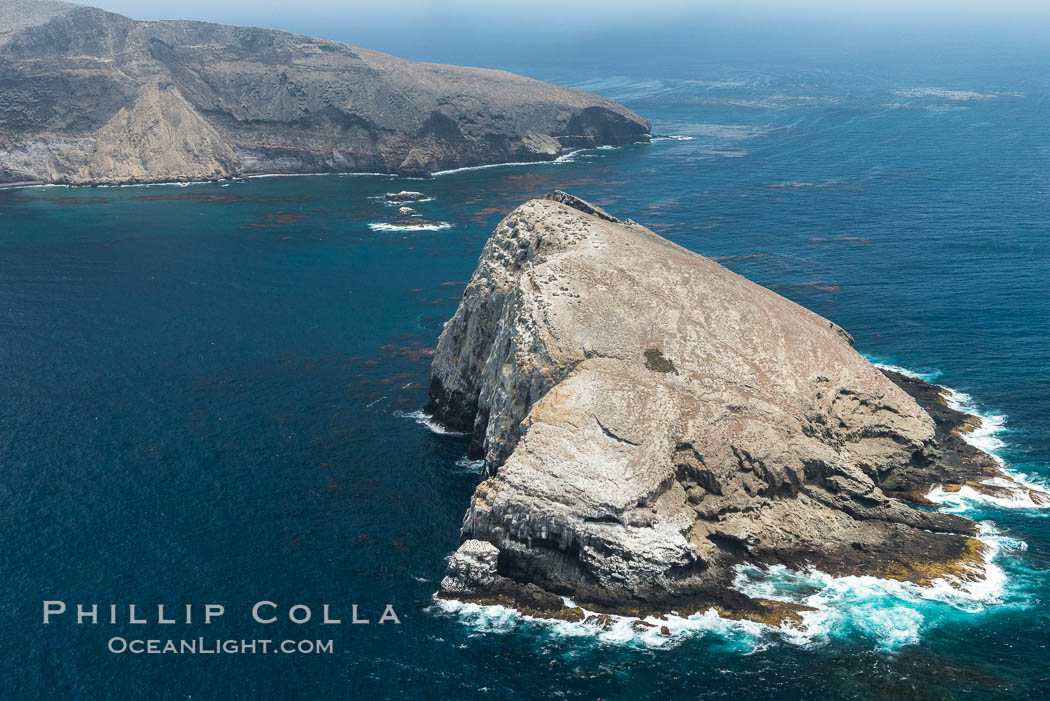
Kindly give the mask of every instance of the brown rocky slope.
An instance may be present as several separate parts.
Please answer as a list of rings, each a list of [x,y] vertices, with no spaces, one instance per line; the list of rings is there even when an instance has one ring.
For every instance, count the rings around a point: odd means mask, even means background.
[[[514,161],[548,161],[571,149],[648,141],[649,123],[622,106],[590,93],[546,84],[507,72],[415,62],[335,42],[272,30],[186,21],[137,21],[95,8],[47,0],[0,0],[0,182],[113,183],[194,180],[265,173],[375,172],[422,176],[446,169]]]

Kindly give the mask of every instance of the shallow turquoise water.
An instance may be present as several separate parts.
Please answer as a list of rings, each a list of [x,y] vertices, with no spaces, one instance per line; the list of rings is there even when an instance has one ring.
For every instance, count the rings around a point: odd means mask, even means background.
[[[809,635],[794,637],[705,620],[683,623],[672,642],[620,632],[602,637],[518,621],[497,611],[444,612],[431,602],[478,474],[461,464],[466,439],[435,434],[405,415],[422,406],[431,349],[493,225],[519,202],[559,187],[587,197],[785,295],[846,327],[871,358],[932,374],[1002,422],[1000,456],[1036,481],[1050,479],[1050,252],[1046,238],[1050,163],[1046,82],[1014,72],[903,74],[817,70],[668,69],[660,79],[551,67],[537,76],[585,87],[622,101],[653,120],[654,133],[691,138],[581,153],[561,163],[464,171],[421,182],[371,176],[268,178],[236,183],[97,189],[43,188],[0,191],[0,437],[3,599],[0,686],[14,697],[65,697],[282,698],[325,696],[513,697],[1030,698],[1044,695],[1048,673],[1050,525],[1045,512],[983,504],[955,505],[995,525],[1003,584],[989,595],[966,600],[860,582],[780,575],[762,586],[819,598],[828,606]],[[335,653],[315,656],[112,656],[105,647],[111,635],[333,638]],[[40,625],[41,600],[90,603],[226,603],[228,614],[212,627],[109,626]],[[375,619],[392,602],[401,626],[250,626],[246,609],[257,600],[334,606],[348,620],[351,603]],[[416,209],[451,229],[425,232],[372,231],[394,215],[376,196],[407,187],[434,196]]]

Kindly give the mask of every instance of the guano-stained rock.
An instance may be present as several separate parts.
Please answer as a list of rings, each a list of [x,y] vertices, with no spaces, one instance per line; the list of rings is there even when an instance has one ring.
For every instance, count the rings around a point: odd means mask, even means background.
[[[916,510],[897,497],[920,493],[949,475],[987,477],[991,458],[967,446],[912,399],[917,388],[881,372],[853,349],[851,337],[837,325],[750,281],[643,228],[563,192],[523,204],[501,222],[486,245],[459,307],[441,335],[432,369],[429,413],[448,428],[472,434],[471,454],[486,459],[486,478],[477,488],[462,524],[463,546],[450,567],[440,595],[486,601],[497,588],[504,599],[527,587],[570,597],[586,607],[605,612],[656,612],[707,607],[771,621],[781,614],[730,589],[734,567],[742,563],[811,565],[834,574],[872,574],[924,583],[944,575],[971,576],[982,568],[982,548],[971,521],[954,515]],[[485,567],[465,567],[463,557],[485,551]]]

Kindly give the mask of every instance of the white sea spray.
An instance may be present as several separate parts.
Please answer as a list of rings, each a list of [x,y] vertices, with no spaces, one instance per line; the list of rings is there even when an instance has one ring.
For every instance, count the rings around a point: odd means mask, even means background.
[[[401,410],[397,410],[393,412],[395,416],[411,419],[435,433],[440,435],[459,436],[469,435],[467,434],[448,430],[433,420],[432,416],[420,410],[409,412]]]
[[[799,612],[800,621],[787,619],[779,628],[751,621],[737,621],[721,617],[713,608],[684,617],[675,613],[641,618],[610,615],[601,626],[596,620],[586,621],[595,613],[584,609],[584,621],[572,622],[533,618],[508,607],[435,599],[435,608],[456,617],[477,634],[504,633],[527,627],[539,627],[550,636],[560,638],[590,638],[599,643],[659,649],[674,647],[686,640],[710,635],[746,653],[760,650],[775,640],[803,647],[821,646],[832,640],[863,638],[887,653],[920,642],[925,631],[948,622],[965,622],[968,618],[1004,604],[1027,605],[1020,596],[1010,597],[1006,573],[998,561],[1004,551],[1026,551],[1026,542],[1003,535],[990,520],[979,523],[978,539],[984,544],[984,561],[964,576],[951,575],[933,580],[926,585],[871,576],[835,576],[816,569],[794,570],[781,565],[766,567],[738,565],[732,587],[749,596],[796,604],[808,608]],[[994,456],[1005,468],[1005,461],[995,452],[1003,447],[1004,415],[980,410],[970,395],[944,386],[946,401],[950,407],[981,418],[981,427],[964,437],[969,443]],[[952,494],[936,489],[929,496],[947,511],[966,511],[971,500],[1005,507],[1036,506],[1029,498],[991,497],[966,487]],[[931,383],[941,375],[938,371],[918,372],[870,357],[876,366]],[[445,432],[420,411],[404,415],[438,432]],[[473,464],[464,457],[456,466],[465,467]],[[1002,479],[1002,486],[1015,486]]]
[[[771,635],[778,630],[752,621],[736,621],[720,617],[713,609],[686,617],[670,614],[660,617],[635,617],[610,615],[608,626],[599,626],[592,622],[574,622],[531,617],[509,607],[435,598],[434,609],[455,617],[475,633],[507,633],[529,629],[539,630],[552,638],[592,640],[604,644],[658,649],[676,647],[687,640],[712,635],[730,644],[741,652],[747,653],[755,650]],[[594,613],[584,609],[585,615],[590,616]],[[565,601],[569,605],[573,605],[570,599]]]
[[[465,172],[507,167],[515,167],[556,165],[576,162],[579,158],[593,158],[598,156],[599,152],[617,150],[624,147],[609,145],[605,145],[587,149],[579,149],[567,152],[553,159],[532,161],[499,163],[464,167],[434,172],[432,176],[436,177]]]
[[[477,473],[480,474],[484,467],[484,459],[472,460],[466,457],[463,457],[456,461],[455,465],[460,468],[465,472]]]
[[[1002,454],[1007,445],[1004,436],[1008,434],[1006,414],[980,407],[971,395],[944,385],[936,384],[944,393],[945,403],[951,408],[979,418],[979,425],[971,431],[959,433],[962,440],[992,457],[1009,479],[993,478],[981,482],[989,486],[1004,488],[1009,491],[996,490],[991,492],[964,485],[955,491],[947,491],[941,486],[934,486],[925,497],[940,506],[941,510],[953,513],[963,513],[982,507],[1044,509],[1048,506],[1034,499],[1031,494],[1050,491],[1050,485],[1011,466]],[[931,383],[941,376],[940,371],[916,372],[875,357],[867,357],[877,367]]]
[[[446,222],[406,223],[402,224],[396,223],[391,223],[375,222],[368,225],[372,231],[393,232],[428,231],[439,231],[451,229],[452,225]]]

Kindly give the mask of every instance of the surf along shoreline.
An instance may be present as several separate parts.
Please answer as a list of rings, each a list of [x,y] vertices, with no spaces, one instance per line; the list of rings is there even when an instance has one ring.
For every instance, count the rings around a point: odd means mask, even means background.
[[[891,652],[903,645],[918,643],[924,617],[912,607],[934,602],[966,615],[1003,603],[1007,574],[994,562],[1004,549],[1026,549],[1026,543],[1004,536],[986,519],[974,518],[979,533],[970,539],[963,559],[930,568],[895,569],[867,575],[825,571],[805,562],[796,568],[756,564],[740,566],[727,597],[750,599],[761,607],[728,608],[712,603],[700,606],[691,615],[672,610],[595,611],[562,597],[561,606],[531,606],[515,597],[495,596],[464,600],[435,594],[431,612],[457,617],[462,623],[486,632],[508,632],[523,624],[542,626],[558,636],[593,636],[604,642],[641,645],[652,648],[674,647],[692,634],[715,633],[728,640],[750,641],[742,647],[749,652],[769,633],[795,645],[810,645],[827,639],[836,623],[873,615],[871,599],[882,599],[903,618],[900,629],[882,631],[876,647]],[[993,451],[974,445],[1002,430],[1002,425],[962,402],[963,394],[903,368],[873,361],[874,365],[918,403],[934,420],[938,440],[954,454],[942,480],[919,484],[906,490],[885,493],[922,509],[948,510],[956,501],[943,495],[1004,508],[1050,508],[1050,491],[1006,470],[1005,461]],[[418,411],[408,416],[438,435],[457,436]]]

